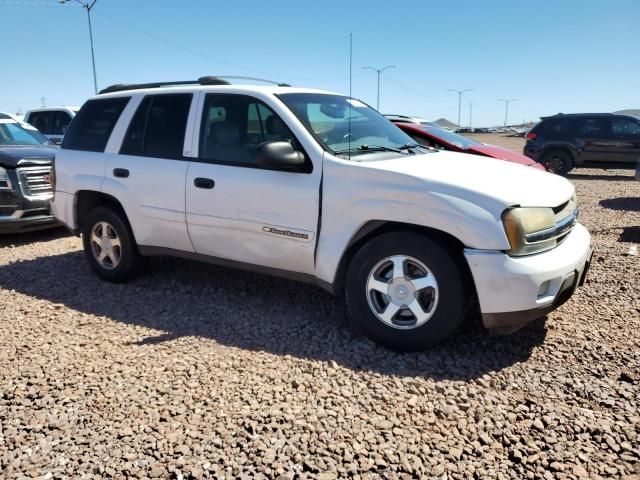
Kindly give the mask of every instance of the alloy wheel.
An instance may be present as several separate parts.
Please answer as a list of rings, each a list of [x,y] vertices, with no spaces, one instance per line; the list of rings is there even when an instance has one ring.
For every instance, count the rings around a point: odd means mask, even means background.
[[[95,224],[91,232],[91,237],[90,241],[92,254],[100,266],[108,270],[113,270],[119,265],[122,253],[121,242],[116,230],[108,222],[102,221]]]
[[[387,325],[399,329],[414,329],[426,323],[433,315],[437,307],[439,298],[439,290],[437,281],[434,275],[424,263],[412,257],[404,255],[395,255],[386,258],[377,263],[369,274],[366,285],[366,294],[369,306],[378,319]]]

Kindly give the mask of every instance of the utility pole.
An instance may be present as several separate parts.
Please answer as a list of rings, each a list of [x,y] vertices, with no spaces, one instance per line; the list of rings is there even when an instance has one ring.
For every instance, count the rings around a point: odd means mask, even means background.
[[[500,99],[497,101],[504,102],[505,104],[505,115],[504,126],[507,126],[508,116],[508,111],[509,103],[518,100],[514,98],[511,99]]]
[[[369,69],[375,71],[377,74],[377,95],[376,110],[380,111],[380,81],[381,73],[388,69],[395,68],[396,68],[395,65],[390,65],[384,67],[380,69],[370,66],[362,67],[362,69]]]
[[[461,99],[463,94],[467,92],[473,91],[473,89],[458,90],[454,89],[450,89],[447,91],[459,93],[458,94],[458,115],[457,126],[459,130],[461,126]]]
[[[42,108],[46,108],[46,101],[45,97],[41,97],[41,100]]]
[[[79,4],[86,9],[88,22],[90,41],[93,75],[94,87],[94,91],[97,95],[98,90],[97,83],[97,79],[95,62],[95,58],[93,38],[92,30],[91,17],[90,13],[95,4],[96,4],[97,0],[84,2],[80,0],[73,0]],[[59,0],[59,4],[66,4],[72,0]]]
[[[473,103],[470,101],[468,102],[469,106],[469,129],[471,132],[472,128],[472,111]]]

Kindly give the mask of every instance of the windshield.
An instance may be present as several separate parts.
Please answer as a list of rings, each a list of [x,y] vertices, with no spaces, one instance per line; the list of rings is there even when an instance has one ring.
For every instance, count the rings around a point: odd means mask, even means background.
[[[443,129],[434,127],[422,127],[426,132],[433,136],[441,139],[446,142],[454,145],[460,148],[465,149],[474,146],[482,145],[482,143],[477,141],[452,132],[447,131]]]
[[[52,143],[43,135],[34,128],[29,125],[23,125],[16,122],[12,122],[0,121],[0,146],[40,145],[48,145]]]
[[[307,93],[289,93],[278,96],[325,148],[335,154],[359,155],[381,150],[398,149],[415,143],[412,139],[382,115],[358,100],[338,95]]]

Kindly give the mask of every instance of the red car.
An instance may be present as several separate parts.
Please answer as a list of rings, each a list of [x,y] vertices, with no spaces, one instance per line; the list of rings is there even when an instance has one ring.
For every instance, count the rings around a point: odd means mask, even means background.
[[[494,145],[484,144],[477,141],[452,132],[447,131],[436,127],[410,123],[394,122],[397,126],[410,136],[413,140],[422,145],[438,149],[485,156],[529,166],[539,169],[546,170],[543,166],[526,156],[508,149]]]

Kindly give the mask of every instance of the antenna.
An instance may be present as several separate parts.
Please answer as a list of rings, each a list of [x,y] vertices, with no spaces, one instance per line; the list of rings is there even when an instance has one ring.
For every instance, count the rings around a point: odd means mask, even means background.
[[[352,106],[351,102],[352,94],[352,71],[353,61],[352,63],[353,55],[353,35],[354,34],[350,33],[349,58],[349,108],[348,131],[348,158],[350,161],[351,153],[351,128]]]
[[[352,63],[353,55],[353,35],[354,34],[350,33],[350,37],[349,64],[349,97],[353,96],[352,95],[352,71],[353,61]]]

